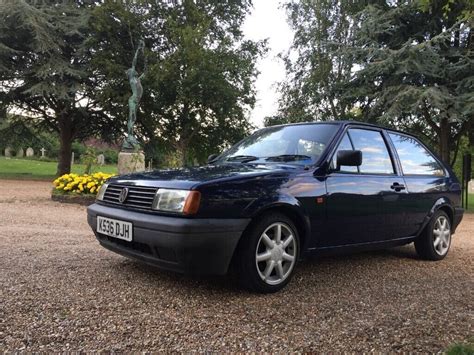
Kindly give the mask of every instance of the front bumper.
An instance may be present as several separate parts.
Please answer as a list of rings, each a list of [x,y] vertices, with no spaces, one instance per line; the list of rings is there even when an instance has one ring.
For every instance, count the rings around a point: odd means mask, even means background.
[[[235,249],[243,231],[249,223],[250,219],[194,219],[164,216],[138,212],[101,205],[96,203],[88,207],[87,211],[89,224],[93,230],[98,240],[103,247],[128,257],[168,270],[186,273],[215,274],[226,274]],[[97,233],[97,215],[130,222],[133,224],[133,241],[129,242],[107,236]]]

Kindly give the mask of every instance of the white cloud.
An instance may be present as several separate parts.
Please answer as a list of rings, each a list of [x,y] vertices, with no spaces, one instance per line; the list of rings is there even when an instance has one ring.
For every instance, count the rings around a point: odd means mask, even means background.
[[[360,151],[367,153],[380,154],[384,154],[384,150],[382,148],[376,147],[364,147],[360,149],[362,150]]]

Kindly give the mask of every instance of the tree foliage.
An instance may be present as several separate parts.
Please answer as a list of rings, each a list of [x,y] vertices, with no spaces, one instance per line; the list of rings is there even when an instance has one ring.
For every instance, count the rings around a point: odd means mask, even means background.
[[[321,120],[348,118],[351,114],[353,102],[345,98],[345,86],[350,79],[354,61],[353,56],[348,54],[342,57],[338,50],[341,45],[349,47],[354,46],[354,32],[356,28],[353,15],[363,8],[362,2],[353,2],[333,0],[291,0],[285,4],[289,22],[295,34],[291,49],[283,56],[287,73],[287,80],[279,85],[282,95],[280,106],[281,110],[278,116],[266,119],[268,123]]]
[[[61,175],[70,171],[71,145],[73,140],[85,138],[95,134],[104,132],[105,128],[110,132],[114,122],[101,108],[99,102],[95,97],[95,88],[97,84],[90,66],[91,53],[86,45],[89,33],[90,6],[68,2],[37,3],[20,0],[4,2],[0,7],[0,79],[2,83],[2,102],[21,114],[28,117],[37,127],[58,133],[61,142],[59,162],[57,174]]]
[[[175,2],[158,2],[152,0],[128,4],[109,1],[95,8],[93,14],[94,46],[97,50],[93,60],[94,66],[102,79],[101,95],[104,102],[110,102],[126,116],[125,108],[116,102],[126,103],[127,83],[114,79],[128,68],[132,55],[116,56],[120,48],[130,48],[132,43],[140,38],[144,39],[147,49],[148,72],[142,81],[144,90],[137,121],[139,134],[152,152],[158,146],[170,153],[178,154],[181,163],[189,163],[195,159],[203,162],[208,154],[218,151],[225,145],[240,139],[250,128],[248,114],[255,104],[255,92],[253,83],[258,73],[255,66],[256,59],[265,52],[265,43],[244,40],[241,27],[245,17],[251,7],[250,1],[236,1],[224,2],[217,0],[198,1],[186,0]]]
[[[164,7],[162,17],[166,19],[166,31],[161,43],[163,48],[158,63],[151,68],[150,76],[153,81],[154,106],[161,117],[150,124],[160,132],[160,136],[182,155],[183,161],[187,160],[187,154],[203,160],[203,155],[218,151],[220,145],[238,140],[251,128],[247,119],[249,110],[255,105],[255,92],[253,86],[253,81],[257,74],[255,63],[258,56],[262,53],[264,44],[244,40],[240,28],[250,7],[250,1],[227,2],[217,1],[200,2],[185,0],[181,5]]]
[[[249,130],[248,113],[255,103],[254,80],[257,74],[255,66],[256,58],[264,52],[265,43],[245,41],[240,28],[251,6],[250,0],[223,2],[219,0],[166,2],[152,0],[136,2],[103,1],[34,2],[20,0],[3,2],[0,12],[0,79],[2,86],[0,93],[0,104],[20,111],[40,127],[58,132],[61,139],[61,151],[58,174],[69,172],[72,141],[94,135],[113,140],[122,135],[127,117],[127,100],[131,94],[125,72],[130,66],[138,40],[144,39],[146,46],[145,55],[148,62],[148,70],[142,82],[145,90],[138,113],[137,132],[143,143],[171,152],[178,152],[183,163],[196,158],[202,161],[206,155],[241,137]]]
[[[474,68],[472,4],[468,1],[426,0],[401,2],[383,1],[340,2],[301,0],[287,3],[290,19],[296,29],[293,49],[297,51],[297,59],[289,65],[289,83],[283,86],[283,95],[293,92],[300,102],[283,100],[280,116],[292,120],[287,112],[302,110],[306,116],[314,119],[339,118],[352,118],[394,126],[420,134],[428,143],[437,148],[444,161],[452,163],[460,137],[468,131],[474,112]],[[314,16],[306,17],[309,10],[316,11],[329,11],[332,28],[345,28],[343,40],[337,40],[338,31],[328,31],[326,26]],[[332,98],[336,110],[328,110],[328,98]],[[332,16],[345,9],[345,16],[340,18]],[[330,71],[324,72],[323,67],[329,67]],[[338,77],[335,73],[345,73]]]
[[[361,70],[356,73],[352,85],[363,89],[357,94],[373,99],[373,104],[369,107],[370,115],[397,127],[413,130],[422,135],[431,145],[436,146],[443,160],[452,164],[451,151],[455,152],[459,139],[466,131],[469,122],[474,115],[474,63],[472,19],[463,19],[466,8],[462,2],[451,4],[450,11],[446,13],[446,1],[431,1],[426,11],[421,11],[417,2],[396,6],[385,5],[369,6],[358,16],[361,25],[356,37],[356,49],[350,51],[356,54],[357,62],[363,63]]]

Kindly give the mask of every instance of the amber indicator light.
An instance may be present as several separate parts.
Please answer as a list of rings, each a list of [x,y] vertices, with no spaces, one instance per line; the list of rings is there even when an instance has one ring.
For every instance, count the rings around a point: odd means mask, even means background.
[[[191,191],[187,197],[183,211],[184,214],[188,215],[197,213],[199,209],[200,204],[201,194],[199,191]]]

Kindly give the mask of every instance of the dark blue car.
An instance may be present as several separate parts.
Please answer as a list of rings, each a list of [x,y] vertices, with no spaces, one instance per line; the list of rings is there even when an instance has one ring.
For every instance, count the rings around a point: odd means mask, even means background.
[[[310,254],[326,250],[353,250],[396,246],[414,242],[417,253],[425,260],[441,260],[448,254],[452,236],[463,216],[460,185],[452,170],[416,138],[404,133],[371,125],[352,122],[327,122],[277,126],[261,129],[217,157],[211,156],[207,166],[141,173],[111,178],[100,190],[96,203],[88,208],[88,221],[101,245],[120,254],[169,270],[190,273],[225,274],[232,266],[245,287],[258,292],[276,292],[289,282],[297,262]]]

